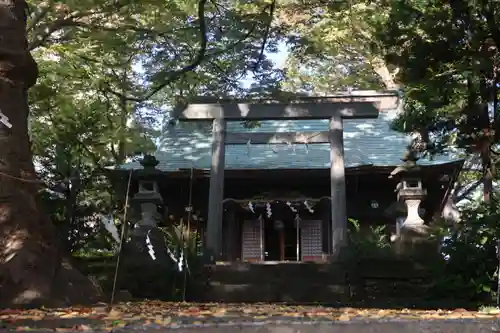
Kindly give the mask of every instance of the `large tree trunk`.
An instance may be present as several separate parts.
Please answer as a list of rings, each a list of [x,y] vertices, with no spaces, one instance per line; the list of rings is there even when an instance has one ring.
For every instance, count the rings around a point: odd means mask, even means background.
[[[67,303],[80,303],[97,300],[99,294],[96,287],[87,278],[76,272],[62,254],[57,239],[55,228],[46,216],[40,212],[36,196],[38,185],[33,165],[28,134],[28,112],[27,91],[36,81],[38,73],[36,64],[27,49],[26,34],[26,14],[27,6],[25,0],[1,0],[0,5],[0,111],[9,118],[12,129],[0,123],[0,307],[13,306],[61,305]]]

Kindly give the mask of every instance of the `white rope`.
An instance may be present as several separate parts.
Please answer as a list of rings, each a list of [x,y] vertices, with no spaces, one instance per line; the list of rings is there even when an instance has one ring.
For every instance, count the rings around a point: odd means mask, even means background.
[[[252,205],[254,209],[257,204],[261,206],[271,202],[283,202],[293,204],[299,204],[305,201],[309,202],[316,203],[325,199],[331,199],[331,196],[323,196],[318,198],[303,197],[293,198],[271,198],[263,199],[265,198],[259,199],[242,199],[226,198],[222,200],[222,203],[230,202],[246,204],[248,205],[249,201]]]

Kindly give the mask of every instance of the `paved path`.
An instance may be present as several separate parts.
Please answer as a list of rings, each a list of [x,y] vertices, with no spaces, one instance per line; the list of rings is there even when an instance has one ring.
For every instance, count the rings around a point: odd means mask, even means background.
[[[143,332],[147,333],[162,332],[197,333],[235,333],[239,332],[244,333],[407,333],[465,333],[500,332],[500,320],[446,320],[416,321],[393,320],[384,322],[378,321],[353,321],[344,323],[334,322],[325,322],[321,323],[315,322],[267,322],[239,324],[235,323],[225,325],[223,324],[208,326],[198,326],[188,325],[175,328],[147,327],[131,327],[118,329],[112,331],[117,333],[134,332]]]
[[[346,322],[332,322],[276,321],[264,321],[252,323],[227,323],[196,325],[175,325],[167,327],[159,325],[131,325],[126,327],[101,330],[95,330],[85,326],[64,329],[58,328],[55,332],[89,332],[102,333],[106,332],[127,333],[161,333],[165,332],[178,333],[290,333],[456,333],[465,333],[500,332],[500,319],[478,319],[466,320],[460,319],[450,320],[358,320]],[[39,330],[30,329],[29,332],[36,333],[46,333],[52,331],[47,329]]]

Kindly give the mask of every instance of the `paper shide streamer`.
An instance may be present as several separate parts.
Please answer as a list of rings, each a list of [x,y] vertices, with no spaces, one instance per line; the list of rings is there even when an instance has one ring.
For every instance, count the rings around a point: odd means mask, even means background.
[[[5,126],[10,129],[11,127],[12,129],[12,124],[10,122],[8,117],[2,113],[1,109],[0,111],[0,123],[1,123]]]
[[[251,212],[255,214],[255,211],[254,206],[252,202],[249,202],[248,204],[248,208]]]
[[[271,205],[270,203],[266,203],[266,213],[268,218],[271,218],[272,216],[272,212]]]
[[[110,233],[111,237],[119,244],[120,242],[120,238],[116,225],[115,225],[113,216],[112,215],[108,218],[104,216],[101,216],[101,221],[106,230]]]
[[[304,205],[309,212],[309,213],[313,214],[314,212],[314,210],[307,200],[305,202],[304,200]]]
[[[291,202],[290,203],[289,201],[285,203],[289,206],[290,210],[294,213],[297,213],[297,209],[296,208],[292,206]]]

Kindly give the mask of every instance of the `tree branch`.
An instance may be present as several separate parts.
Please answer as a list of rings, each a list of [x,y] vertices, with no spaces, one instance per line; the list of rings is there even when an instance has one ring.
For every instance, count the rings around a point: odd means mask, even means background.
[[[200,15],[200,26],[199,26],[201,45],[193,62],[178,70],[176,70],[166,74],[166,79],[155,87],[148,93],[141,97],[125,96],[119,92],[112,90],[109,86],[105,89],[114,95],[127,100],[130,101],[139,103],[144,102],[152,97],[162,89],[178,79],[188,72],[196,70],[199,65],[206,60],[216,57],[223,54],[239,45],[251,36],[257,27],[258,23],[254,24],[250,30],[240,39],[221,50],[206,54],[208,43],[206,33],[206,25],[204,16],[206,0],[199,0],[198,15]],[[266,6],[265,11],[270,7]]]
[[[262,43],[261,44],[260,52],[257,61],[254,66],[253,71],[255,72],[262,61],[264,57],[264,53],[266,45],[268,40],[272,22],[273,21],[274,13],[276,6],[276,0],[273,0],[270,6],[269,13],[270,16],[268,24],[266,28]]]
[[[454,200],[453,200],[455,203],[460,201],[466,198],[470,195],[470,193],[477,189],[479,186],[483,184],[484,177],[482,177],[478,180],[472,185],[465,190],[462,194],[458,195],[458,192],[462,190],[466,186],[463,186],[456,191],[454,196]]]
[[[127,97],[122,94],[112,90],[109,86],[105,88],[111,93],[115,95],[128,101],[141,102],[148,100],[166,86],[180,77],[185,73],[195,70],[202,62],[206,56],[206,52],[208,43],[207,35],[207,28],[205,18],[205,7],[208,0],[199,0],[198,5],[199,29],[200,43],[200,47],[195,58],[192,63],[189,64],[178,70],[171,72],[166,75],[167,78],[161,83],[155,87],[148,93],[143,97],[139,98],[133,97]]]
[[[28,47],[29,51],[32,51],[37,48],[43,45],[50,37],[53,33],[61,29],[66,26],[69,26],[73,24],[75,19],[79,17],[82,17],[86,15],[86,13],[78,13],[68,16],[62,17],[56,20],[51,24],[42,29],[43,33],[39,35],[34,32],[34,38],[29,42]]]
[[[28,43],[28,49],[31,51],[43,45],[51,36],[55,32],[65,27],[74,26],[77,22],[77,21],[85,18],[89,18],[93,15],[107,14],[112,15],[120,8],[128,5],[129,1],[127,0],[115,0],[101,8],[84,11],[76,10],[68,14],[63,14],[56,18],[53,22],[42,25],[39,29],[35,29],[36,22],[33,23],[32,29],[34,38]],[[38,35],[35,30],[42,31]],[[40,22],[43,17],[37,21]]]

